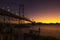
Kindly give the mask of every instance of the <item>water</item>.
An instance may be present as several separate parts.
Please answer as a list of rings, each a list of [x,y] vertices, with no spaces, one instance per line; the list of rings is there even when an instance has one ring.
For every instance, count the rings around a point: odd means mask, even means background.
[[[38,30],[39,27],[41,29],[40,32],[41,30],[40,35],[45,36],[51,36],[56,38],[60,40],[60,25],[36,25],[34,26],[30,26],[32,27],[22,29],[23,32],[29,32],[29,30]]]

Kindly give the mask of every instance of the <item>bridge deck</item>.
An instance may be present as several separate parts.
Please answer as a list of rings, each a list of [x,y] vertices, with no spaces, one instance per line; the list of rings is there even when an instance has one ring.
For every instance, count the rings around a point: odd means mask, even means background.
[[[0,8],[0,15],[5,16],[13,17],[21,20],[25,20],[31,22],[33,22],[31,20],[21,17],[18,16],[13,14],[13,13],[6,11]]]

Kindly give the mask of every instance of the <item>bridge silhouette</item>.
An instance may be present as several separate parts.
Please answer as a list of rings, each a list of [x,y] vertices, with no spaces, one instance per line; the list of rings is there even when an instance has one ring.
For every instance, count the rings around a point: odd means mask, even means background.
[[[30,22],[34,22],[26,18],[21,17],[12,13],[0,8],[0,15],[3,16],[7,16],[15,18],[20,20],[24,20]]]

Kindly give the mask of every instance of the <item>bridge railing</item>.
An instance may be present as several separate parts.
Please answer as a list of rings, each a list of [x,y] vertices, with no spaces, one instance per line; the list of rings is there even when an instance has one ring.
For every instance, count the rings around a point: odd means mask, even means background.
[[[0,40],[16,40],[14,35],[8,34],[9,35],[1,34],[0,35]]]

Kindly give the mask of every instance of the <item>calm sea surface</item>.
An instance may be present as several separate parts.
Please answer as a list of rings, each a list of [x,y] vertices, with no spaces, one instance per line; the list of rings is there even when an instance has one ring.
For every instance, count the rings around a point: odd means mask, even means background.
[[[29,32],[29,30],[38,30],[40,27],[40,32],[41,30],[40,35],[47,36],[57,37],[55,38],[60,39],[60,25],[34,25],[36,26],[32,26],[28,28],[23,28],[22,31],[25,32]]]

